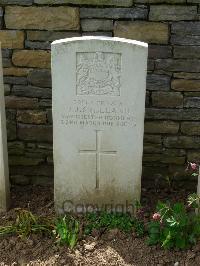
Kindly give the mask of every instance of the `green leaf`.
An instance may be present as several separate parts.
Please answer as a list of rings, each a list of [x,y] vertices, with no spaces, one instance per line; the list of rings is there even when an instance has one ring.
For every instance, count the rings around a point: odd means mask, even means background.
[[[177,248],[183,249],[186,248],[187,244],[186,246],[186,239],[184,237],[178,236],[177,236],[175,240],[175,244]]]
[[[183,203],[175,203],[173,207],[174,208],[172,208],[175,213],[180,213],[178,214],[182,213],[185,213],[185,207]]]
[[[192,173],[191,177],[192,176],[194,176],[195,177],[199,175],[196,173]]]
[[[73,218],[71,217],[64,216],[63,218],[59,219],[58,220],[56,224],[56,231],[58,235],[59,239],[57,240],[62,244],[66,244],[71,248],[72,248],[76,245],[78,238],[79,226],[79,222]]]

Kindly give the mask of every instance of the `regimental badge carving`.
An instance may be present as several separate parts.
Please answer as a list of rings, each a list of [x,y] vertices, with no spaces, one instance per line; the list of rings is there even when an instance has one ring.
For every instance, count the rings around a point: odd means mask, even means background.
[[[121,80],[121,54],[112,53],[96,52],[88,53],[77,53],[76,64],[76,72],[77,78],[76,82],[77,95],[101,95],[116,96],[120,96]]]

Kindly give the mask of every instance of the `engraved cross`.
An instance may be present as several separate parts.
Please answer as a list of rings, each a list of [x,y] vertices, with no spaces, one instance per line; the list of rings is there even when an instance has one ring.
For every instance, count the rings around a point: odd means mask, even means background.
[[[88,153],[89,154],[95,154],[96,158],[96,189],[99,189],[100,175],[100,170],[101,166],[100,157],[101,154],[108,155],[116,155],[117,151],[101,151],[101,131],[99,130],[95,130],[96,136],[96,149],[94,150],[79,150],[79,153],[82,154]]]

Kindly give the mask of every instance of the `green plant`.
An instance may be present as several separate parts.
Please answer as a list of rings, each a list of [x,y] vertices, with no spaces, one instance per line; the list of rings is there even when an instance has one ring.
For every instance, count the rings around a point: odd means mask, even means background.
[[[157,212],[153,216],[153,221],[150,222],[148,228],[149,237],[148,242],[149,245],[161,244],[162,247],[167,248],[171,248],[175,247],[178,248],[183,249],[187,248],[196,243],[196,242],[200,235],[200,215],[195,215],[194,211],[188,211],[184,204],[179,202],[172,205],[172,207],[170,203],[165,203],[159,202],[157,206]],[[189,201],[191,202],[193,198],[189,197]]]
[[[188,201],[186,202],[188,202],[188,206],[194,208],[197,215],[200,215],[200,195],[198,195],[194,193],[192,194],[188,197]]]
[[[19,209],[17,209],[17,217],[15,222],[9,225],[5,226],[0,226],[0,236],[4,236],[10,234],[15,234],[23,238],[27,238],[32,233],[46,233],[51,236],[56,233],[57,241],[55,242],[62,244],[67,244],[71,249],[76,245],[78,238],[79,226],[79,222],[73,218],[66,216],[62,218],[58,218],[55,225],[55,221],[32,214],[30,211]]]
[[[102,212],[98,213],[90,213],[86,215],[86,221],[84,233],[87,235],[91,233],[93,229],[114,229],[116,228],[125,232],[129,232],[132,230],[134,222],[132,218],[127,214],[119,213],[112,213]]]
[[[23,238],[29,237],[28,236],[32,233],[47,233],[51,235],[54,228],[52,221],[32,214],[30,211],[20,209],[16,209],[17,213],[17,217],[15,222],[10,225],[0,227],[0,236],[3,236],[9,234],[15,234]]]
[[[194,193],[188,196],[188,198],[187,203],[188,201],[188,206],[190,207],[191,206],[193,208],[199,208],[199,205],[200,195],[198,195],[195,193]]]
[[[135,232],[138,237],[142,237],[144,235],[145,231],[144,222],[141,220],[137,218],[134,218],[133,221],[133,226],[135,230]]]
[[[140,237],[142,237],[143,236],[145,232],[144,219],[144,209],[139,201],[136,201],[135,206],[135,217],[133,219],[133,226],[135,230],[136,235]]]
[[[57,242],[60,244],[65,244],[69,246],[70,248],[74,248],[78,240],[79,227],[79,223],[77,220],[70,216],[65,216],[63,217],[58,219],[56,223],[55,233],[57,234]]]

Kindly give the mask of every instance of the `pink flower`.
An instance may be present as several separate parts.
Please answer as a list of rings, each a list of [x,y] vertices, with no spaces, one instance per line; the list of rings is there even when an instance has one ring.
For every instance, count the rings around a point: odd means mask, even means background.
[[[196,170],[197,168],[197,164],[195,163],[190,163],[190,166],[192,170]]]
[[[152,217],[154,219],[152,220],[159,221],[161,217],[162,216],[158,213],[154,213]]]

